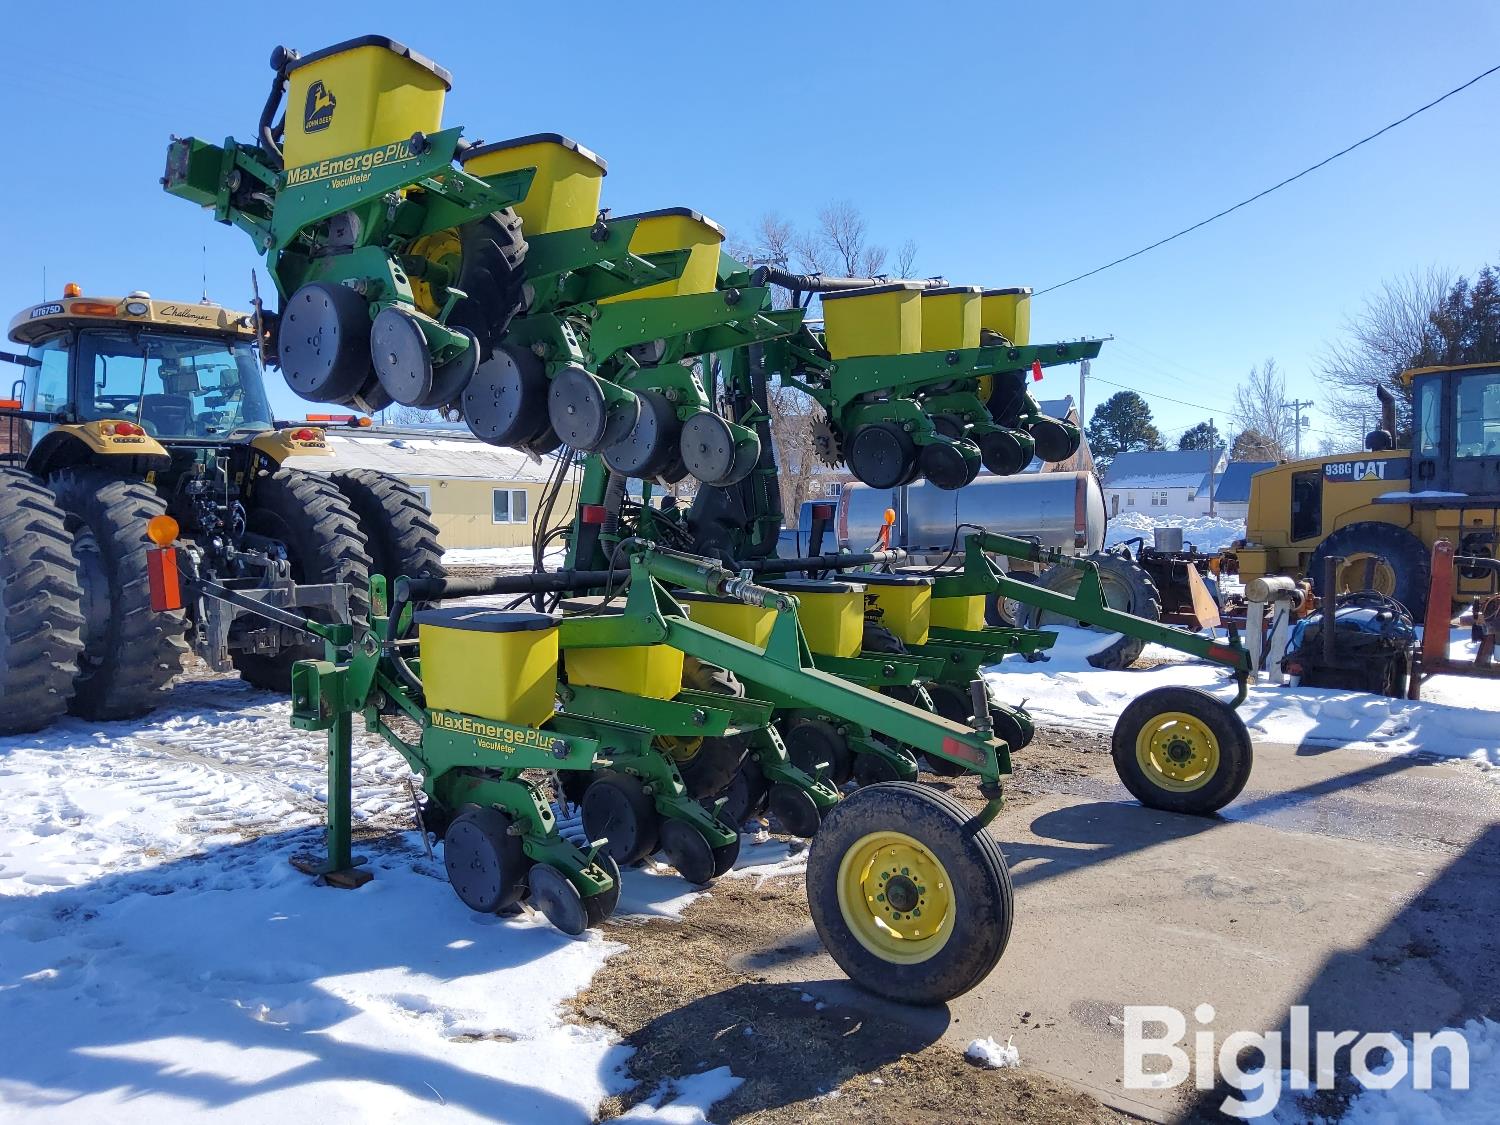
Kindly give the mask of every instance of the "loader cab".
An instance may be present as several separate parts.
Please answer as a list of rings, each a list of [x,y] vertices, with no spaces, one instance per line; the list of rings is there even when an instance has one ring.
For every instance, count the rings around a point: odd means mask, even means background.
[[[1412,491],[1461,493],[1474,499],[1500,500],[1500,365],[1487,364],[1453,368],[1430,368],[1409,372],[1413,395]]]

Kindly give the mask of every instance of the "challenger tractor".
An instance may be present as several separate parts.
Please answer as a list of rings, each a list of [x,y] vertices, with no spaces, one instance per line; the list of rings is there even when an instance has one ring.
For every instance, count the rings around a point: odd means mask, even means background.
[[[123,720],[151,710],[191,649],[216,670],[236,669],[253,686],[285,693],[294,661],[323,652],[306,637],[223,601],[199,600],[176,610],[154,612],[148,589],[148,520],[168,515],[182,532],[184,568],[262,603],[332,623],[365,614],[370,574],[442,575],[436,531],[417,493],[393,478],[366,470],[317,473],[285,467],[288,457],[332,457],[323,428],[274,422],[258,353],[258,317],[209,304],[155,300],[141,291],[123,298],[86,295],[70,283],[61,298],[24,309],[11,321],[9,336],[25,353],[2,355],[21,370],[0,413],[0,733],[39,730],[69,712],[92,720]]]

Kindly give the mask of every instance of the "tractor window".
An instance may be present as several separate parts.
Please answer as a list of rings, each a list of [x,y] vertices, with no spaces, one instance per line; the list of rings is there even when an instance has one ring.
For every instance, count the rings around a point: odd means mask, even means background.
[[[25,393],[23,397],[28,409],[55,412],[66,411],[68,403],[68,377],[70,336],[60,335],[34,345],[28,351],[29,358],[38,361],[39,366],[27,369],[25,376]]]
[[[139,422],[151,435],[161,437],[217,437],[238,430],[270,429],[271,420],[254,349],[248,342],[184,335],[102,330],[81,332],[79,343],[79,413],[84,419],[113,418]]]
[[[1475,458],[1500,455],[1500,372],[1486,371],[1463,375],[1457,381],[1455,394],[1456,426],[1455,454],[1459,458]]]
[[[1297,473],[1292,476],[1291,497],[1291,540],[1295,542],[1319,536],[1322,530],[1321,508],[1322,494],[1322,469]]]
[[[1440,455],[1441,429],[1441,380],[1436,377],[1425,377],[1418,381],[1414,409],[1417,453],[1421,457],[1434,458]]]

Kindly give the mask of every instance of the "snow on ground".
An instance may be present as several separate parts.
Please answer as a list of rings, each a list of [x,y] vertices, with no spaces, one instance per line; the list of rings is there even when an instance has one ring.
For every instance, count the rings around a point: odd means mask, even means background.
[[[502,918],[467,912],[414,832],[384,837],[362,847],[376,878],[356,892],[317,887],[287,862],[293,854],[321,848],[324,743],[288,726],[288,704],[232,680],[180,683],[161,712],[139,723],[95,725],[71,720],[41,735],[0,739],[0,1120],[168,1121],[209,1112],[224,1121],[486,1120],[588,1122],[603,1097],[629,1085],[621,1069],[628,1053],[606,1030],[566,1024],[558,1010],[619,947],[596,934],[568,939],[536,915]],[[397,828],[408,815],[407,769],[394,751],[362,735],[354,755],[357,816]],[[621,910],[646,917],[676,917],[695,892],[675,874],[627,872]],[[712,1075],[682,1081],[676,1098],[661,1097],[658,1120],[697,1120],[728,1079]]]
[[[709,1108],[716,1102],[730,1095],[743,1082],[726,1067],[717,1068],[666,1083],[624,1114],[611,1120],[659,1122],[665,1125],[705,1125]]]
[[[446,550],[442,557],[443,564],[448,567],[477,566],[531,570],[533,566],[533,546],[482,548],[458,548]],[[544,559],[550,565],[560,564],[564,556],[564,550],[554,548],[545,553]]]
[[[1233,541],[1244,538],[1246,533],[1244,520],[1230,520],[1219,517],[1152,516],[1140,511],[1126,511],[1110,517],[1104,546],[1111,547],[1137,537],[1143,538],[1147,546],[1152,546],[1152,531],[1158,527],[1179,527],[1183,529],[1184,546],[1191,545],[1201,552],[1213,553],[1230,546]]]
[[[1353,747],[1396,753],[1423,753],[1469,759],[1500,767],[1500,694],[1489,680],[1439,677],[1423,687],[1429,698],[1419,701],[1397,700],[1349,691],[1252,685],[1248,699],[1238,710],[1254,739],[1314,747]],[[1093,669],[1084,658],[1109,636],[1070,627],[1058,627],[1059,640],[1049,661],[1030,663],[1012,655],[985,673],[994,698],[1003,702],[1023,702],[1037,720],[1110,731],[1128,702],[1156,687],[1193,686],[1207,689],[1227,701],[1234,695],[1232,678],[1216,666],[1186,659],[1182,654],[1149,644],[1142,658],[1166,662],[1154,667],[1115,672]]]
[[[1013,1040],[1009,1038],[1003,1045],[992,1037],[971,1040],[965,1050],[965,1057],[987,1069],[1005,1069],[1020,1066],[1019,1050],[1013,1045]]]

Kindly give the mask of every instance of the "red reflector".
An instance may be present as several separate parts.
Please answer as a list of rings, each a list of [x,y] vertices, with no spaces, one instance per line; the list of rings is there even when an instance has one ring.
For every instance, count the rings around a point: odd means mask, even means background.
[[[176,548],[164,548],[151,548],[147,549],[148,579],[152,610],[156,612],[183,609]]]
[[[1041,381],[1043,377],[1043,369],[1039,360],[1034,360],[1031,370],[1031,374],[1033,382]]]
[[[602,505],[582,505],[580,517],[582,523],[588,525],[601,525],[605,522],[607,514],[606,508]]]
[[[318,431],[310,428],[302,428],[293,432],[292,436],[296,441],[308,442],[317,440],[320,435]]]
[[[985,762],[985,755],[980,749],[955,738],[945,737],[943,744],[943,753],[950,757],[982,766]]]
[[[140,426],[127,421],[123,421],[116,424],[115,431],[116,435],[131,436],[140,436],[145,434],[144,429]]]
[[[1242,659],[1240,651],[1233,648],[1221,645],[1210,645],[1208,652],[1209,659],[1223,663],[1238,666]]]

